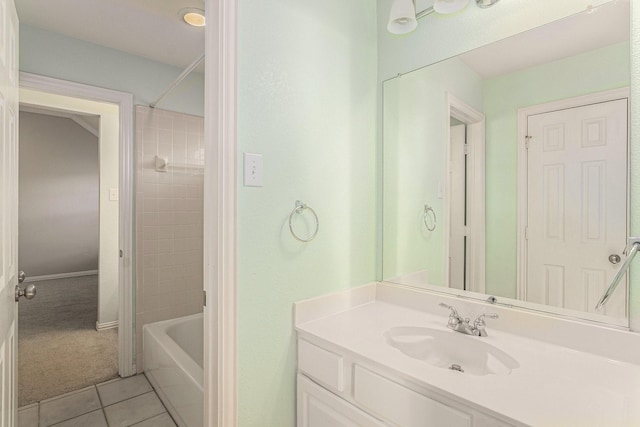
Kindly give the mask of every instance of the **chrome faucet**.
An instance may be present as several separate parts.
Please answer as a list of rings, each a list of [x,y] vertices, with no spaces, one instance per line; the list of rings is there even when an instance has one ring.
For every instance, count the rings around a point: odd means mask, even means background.
[[[450,313],[447,324],[447,327],[457,332],[460,332],[466,334],[473,335],[473,329],[469,323],[470,319],[468,318],[465,319],[460,316],[455,308],[455,307],[448,305],[444,303],[440,303],[439,306],[450,309]]]
[[[499,314],[490,313],[480,314],[475,320],[472,327],[469,318],[462,318],[454,307],[441,302],[439,306],[450,309],[450,313],[447,324],[448,328],[460,333],[482,337],[487,337],[485,318],[497,319]]]

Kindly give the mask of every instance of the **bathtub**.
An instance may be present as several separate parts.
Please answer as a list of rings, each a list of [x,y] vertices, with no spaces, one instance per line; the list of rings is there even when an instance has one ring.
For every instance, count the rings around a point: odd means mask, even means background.
[[[203,427],[203,398],[204,394],[203,353],[203,313],[195,315],[148,324],[143,327],[143,352],[144,372],[177,424],[181,427]]]

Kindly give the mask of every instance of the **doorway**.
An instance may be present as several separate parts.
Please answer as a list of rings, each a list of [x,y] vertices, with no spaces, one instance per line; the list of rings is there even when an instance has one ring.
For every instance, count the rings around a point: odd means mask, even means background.
[[[19,135],[19,220],[18,261],[19,269],[25,272],[26,283],[37,283],[37,298],[23,303],[19,312],[18,333],[18,405],[23,406],[116,377],[118,373],[117,354],[117,330],[98,323],[99,264],[108,264],[108,260],[99,260],[100,178],[99,116],[64,110],[53,110],[25,104],[20,106]]]
[[[485,259],[485,188],[484,184],[485,168],[484,136],[485,130],[485,119],[483,114],[451,94],[448,94],[448,125],[445,206],[445,249],[447,256],[445,267],[445,275],[448,287],[458,289],[484,293]]]
[[[104,372],[108,371],[109,375],[130,376],[136,372],[133,361],[132,298],[132,213],[131,149],[132,145],[132,96],[128,94],[22,73],[20,81],[20,97],[21,105],[31,111],[24,114],[45,110],[54,116],[75,115],[75,123],[81,122],[84,133],[91,133],[91,127],[98,134],[99,146],[99,183],[95,197],[99,202],[98,250],[97,269],[76,265],[74,277],[65,277],[40,275],[41,289],[51,279],[68,282],[64,284],[57,283],[59,289],[64,285],[78,292],[62,291],[68,295],[61,311],[74,323],[85,320],[81,333],[92,334],[97,338],[93,342],[96,352],[108,347],[115,356],[108,369],[98,363],[90,368],[103,373],[96,376],[96,381],[104,380]],[[29,315],[28,304],[42,305],[48,297],[44,289],[40,291],[43,300],[24,301],[21,305]],[[75,359],[54,361],[56,366],[74,365]],[[42,314],[35,310],[33,323],[43,323]],[[62,250],[56,250],[59,260],[70,258],[61,256]],[[80,223],[75,223],[76,233],[80,234]],[[38,276],[27,271],[27,283],[30,276]],[[69,315],[79,308],[78,316]],[[51,152],[52,157],[62,154]],[[67,206],[67,213],[74,211]],[[86,344],[86,339],[78,339]],[[53,345],[60,345],[53,340]]]
[[[449,144],[450,160],[449,164],[450,186],[450,218],[449,237],[450,241],[449,252],[449,287],[455,289],[466,290],[468,282],[466,248],[467,192],[467,182],[468,176],[467,163],[468,148],[466,130],[466,124],[461,122],[454,117],[450,117],[450,137]]]

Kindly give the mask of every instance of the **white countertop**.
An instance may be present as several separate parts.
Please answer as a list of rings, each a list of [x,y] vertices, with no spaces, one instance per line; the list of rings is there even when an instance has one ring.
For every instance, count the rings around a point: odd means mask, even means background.
[[[481,340],[502,350],[517,360],[520,366],[507,375],[474,376],[436,367],[405,355],[387,343],[384,333],[394,326],[414,326],[446,330],[447,314],[438,315],[375,299],[336,314],[332,314],[313,320],[304,317],[296,326],[299,335],[309,339],[328,342],[369,361],[387,367],[396,374],[426,387],[430,387],[529,425],[542,426],[640,426],[640,366],[504,332],[492,327],[502,319],[487,322],[488,337],[467,337],[471,340]]]

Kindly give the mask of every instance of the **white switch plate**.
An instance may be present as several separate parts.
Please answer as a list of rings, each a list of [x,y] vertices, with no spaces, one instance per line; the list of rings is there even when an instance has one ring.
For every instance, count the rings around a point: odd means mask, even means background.
[[[243,160],[244,158],[244,186],[249,187],[263,187],[263,160],[261,154],[248,153],[244,153]]]
[[[118,188],[110,188],[109,191],[109,200],[112,201],[118,201],[119,199],[119,193]]]

